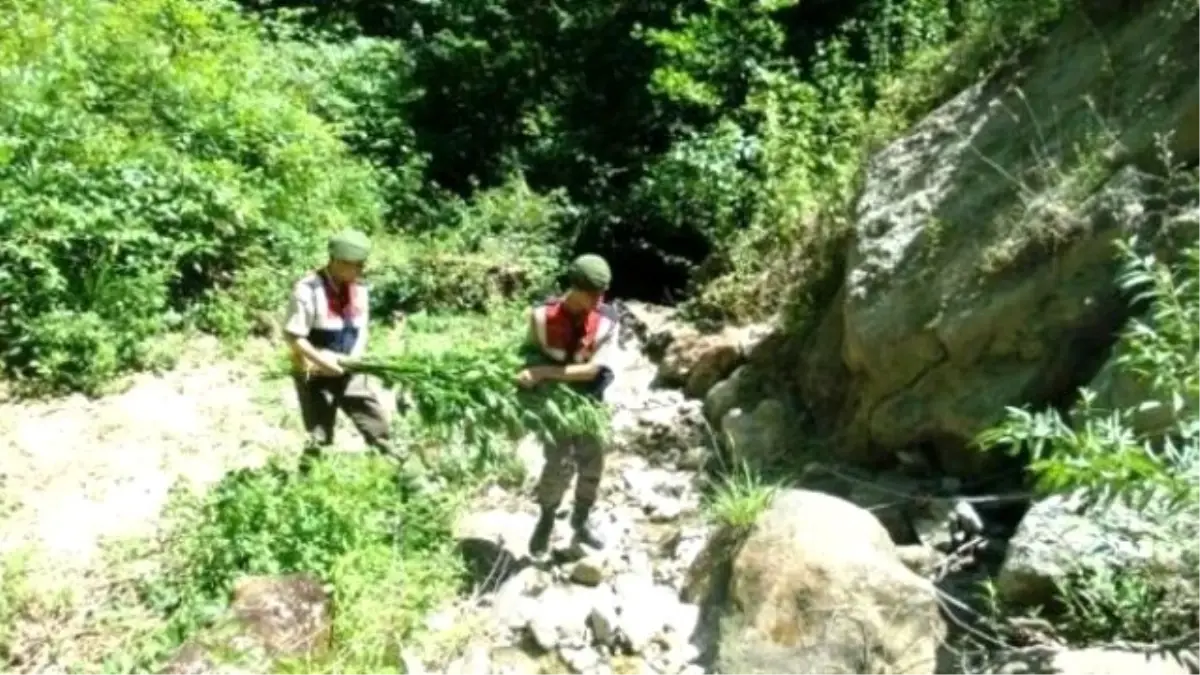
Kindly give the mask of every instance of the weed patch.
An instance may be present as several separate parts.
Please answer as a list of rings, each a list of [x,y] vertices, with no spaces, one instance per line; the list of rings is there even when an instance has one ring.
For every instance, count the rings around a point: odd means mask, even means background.
[[[706,514],[710,521],[717,525],[729,527],[739,531],[751,527],[762,513],[769,507],[777,491],[783,487],[769,482],[745,461],[741,461],[720,476],[706,497],[705,506]]]

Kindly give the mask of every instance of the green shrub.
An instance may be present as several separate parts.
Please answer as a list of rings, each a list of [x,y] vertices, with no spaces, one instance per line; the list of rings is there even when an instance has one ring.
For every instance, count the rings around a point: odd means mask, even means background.
[[[0,16],[0,85],[8,103],[0,109],[0,280],[0,343],[4,343],[3,368],[24,380],[52,387],[94,390],[114,374],[137,365],[144,340],[225,296],[226,324],[274,302],[287,283],[273,272],[288,270],[313,253],[320,233],[343,221],[374,229],[380,209],[371,172],[347,155],[338,137],[310,112],[308,93],[293,84],[283,58],[260,40],[256,26],[216,0],[32,1],[12,7]]]
[[[438,195],[431,193],[423,178],[428,159],[418,148],[418,137],[409,122],[411,105],[422,95],[412,77],[413,62],[403,42],[375,38],[359,37],[345,41],[333,41],[324,36],[300,30],[294,23],[273,22],[272,26],[279,35],[275,43],[294,83],[305,91],[312,111],[331,125],[356,156],[367,161],[375,168],[382,198],[384,222],[406,230],[431,218]]]
[[[398,488],[395,465],[374,456],[334,454],[315,465],[304,479],[275,460],[260,469],[244,469],[229,474],[206,495],[176,491],[168,511],[166,567],[143,587],[148,603],[169,617],[171,638],[163,645],[167,650],[223,614],[235,581],[243,575],[309,572],[330,584],[339,610],[335,616],[335,658],[352,658],[359,668],[384,666],[403,637],[419,626],[421,615],[456,590],[463,569],[452,549],[451,529],[457,510],[457,492],[427,494],[416,500]],[[167,657],[166,650],[151,658]]]
[[[803,323],[828,292],[849,222],[850,207],[868,153],[896,137],[925,114],[1036,40],[1069,7],[1067,2],[1031,3],[1026,0],[975,0],[963,3],[924,0],[908,3],[867,3],[834,34],[817,42],[806,62],[765,62],[747,78],[746,97],[708,132],[712,143],[724,137],[731,118],[748,138],[741,144],[752,149],[745,167],[721,167],[721,181],[726,197],[740,195],[736,230],[714,240],[713,254],[694,277],[695,291],[684,308],[695,316],[737,321],[762,318],[787,303],[785,319]],[[654,80],[670,97],[706,101],[703,74],[688,65],[705,46],[712,23],[685,21],[673,37],[655,33],[665,55]],[[704,175],[675,182],[679,187],[662,195],[661,203],[683,202],[701,184],[718,182]],[[674,148],[685,148],[696,143],[687,139]],[[714,205],[710,213],[725,213]]]
[[[554,291],[562,256],[563,228],[574,211],[562,193],[537,194],[517,175],[501,186],[477,193],[470,201],[453,198],[443,203],[433,221],[437,227],[397,238],[372,264],[373,310],[380,317],[393,311],[480,312],[508,301],[529,301]]]

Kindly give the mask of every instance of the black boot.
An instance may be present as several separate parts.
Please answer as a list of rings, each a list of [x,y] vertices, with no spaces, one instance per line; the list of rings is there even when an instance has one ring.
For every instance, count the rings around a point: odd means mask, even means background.
[[[553,530],[557,506],[543,506],[528,545],[530,555],[534,557],[540,557],[548,551],[550,538]]]
[[[306,446],[302,452],[298,467],[298,472],[301,477],[305,477],[309,475],[312,469],[323,457],[323,453],[321,447],[315,444],[311,444]]]
[[[590,525],[589,520],[592,504],[586,504],[576,503],[571,516],[570,523],[575,533],[575,540],[589,548],[600,549],[604,548],[604,540]]]

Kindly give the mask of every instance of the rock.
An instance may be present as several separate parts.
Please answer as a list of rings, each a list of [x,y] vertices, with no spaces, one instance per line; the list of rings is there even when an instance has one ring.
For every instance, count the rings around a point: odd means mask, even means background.
[[[495,675],[527,675],[542,672],[541,666],[536,659],[519,648],[514,646],[493,649],[490,654],[491,672]]]
[[[666,635],[674,637],[679,645],[687,644],[695,632],[700,620],[700,609],[697,605],[681,602],[673,602],[665,613],[664,630]],[[694,657],[686,660],[685,662],[691,661]]]
[[[587,586],[597,586],[603,581],[606,575],[606,566],[604,560],[596,555],[589,555],[575,563],[572,568],[570,574],[570,578],[573,582]]]
[[[623,326],[630,335],[641,344],[653,359],[661,359],[666,348],[673,339],[675,334],[684,329],[675,318],[676,313],[673,308],[633,301],[618,301],[617,305],[620,312]]]
[[[727,413],[737,407],[745,407],[752,387],[750,381],[751,373],[748,365],[740,365],[732,372],[729,377],[715,384],[707,393],[704,398],[703,411],[705,418],[713,425],[718,425]]]
[[[957,527],[970,537],[984,533],[984,522],[976,510],[970,502],[965,500],[960,500],[954,503],[953,512],[954,522]]]
[[[942,473],[965,478],[980,475],[1003,454],[973,451],[970,441],[1004,415],[1005,407],[1066,400],[1098,370],[1130,308],[1118,288],[1112,238],[1141,232],[1145,241],[1194,241],[1198,231],[1170,212],[1193,204],[1159,204],[1160,182],[1142,172],[1153,165],[1158,133],[1186,130],[1170,143],[1180,161],[1195,161],[1197,147],[1178,143],[1194,136],[1199,76],[1195,6],[1156,0],[1136,4],[1092,2],[1093,10],[1071,13],[1005,77],[982,81],[955,96],[869,160],[849,242],[842,289],[818,322],[816,332],[803,338],[793,369],[800,393],[825,432],[836,435],[843,460],[887,464],[898,450],[928,444]],[[1127,83],[1114,98],[1111,82]],[[1106,98],[1101,119],[1094,102]]]
[[[648,512],[651,522],[660,523],[673,521],[681,515],[684,509],[682,504],[677,500],[666,498],[660,498],[650,505]]]
[[[655,583],[653,579],[636,572],[622,575],[614,579],[613,586],[616,596],[616,606],[618,614],[618,631],[623,641],[633,653],[643,653],[647,648],[664,630],[680,602],[677,592],[672,588]]]
[[[601,656],[592,648],[588,646],[580,647],[564,647],[559,649],[559,655],[563,662],[570,667],[572,672],[577,673],[587,673],[601,663]]]
[[[536,598],[535,611],[528,624],[529,633],[538,646],[547,651],[553,650],[561,645],[574,646],[586,644],[585,636],[588,618],[595,606],[596,589],[570,585],[562,586],[556,585],[549,587]]]
[[[549,575],[534,567],[527,567],[504,582],[491,598],[492,614],[500,625],[515,629],[526,626],[536,611],[537,600],[536,596],[549,585]]]
[[[766,399],[758,404],[748,415],[737,409],[728,412],[722,420],[721,428],[734,461],[742,461],[756,465],[774,460],[786,450],[787,430],[787,408],[776,399]]]
[[[486,645],[480,642],[472,642],[467,648],[464,654],[447,666],[444,675],[488,675],[492,672],[490,650]],[[414,671],[405,670],[410,673]]]
[[[668,385],[682,385],[687,396],[695,398],[704,397],[708,390],[731,373],[746,357],[748,353],[770,332],[765,325],[753,325],[739,328],[728,328],[716,334],[702,334],[690,328],[678,332],[667,347],[658,372],[659,381]]]
[[[475,580],[488,590],[496,588],[527,565],[528,551],[528,539],[536,521],[534,515],[498,510],[467,513],[455,523],[454,532],[459,548]]]
[[[1073,650],[1044,647],[1036,647],[1001,656],[995,672],[1011,675],[1023,675],[1035,673],[1071,675],[1116,675],[1128,673],[1151,675],[1185,675],[1193,671],[1181,660],[1169,654],[1138,652],[1104,648],[1093,648]]]
[[[614,603],[599,601],[593,608],[587,619],[589,629],[591,630],[594,641],[599,645],[610,646],[615,642],[618,620]]]
[[[694,477],[686,474],[657,469],[648,469],[630,465],[622,471],[622,481],[629,499],[640,507],[653,522],[666,522],[678,518],[684,511],[693,508],[694,504],[684,504],[681,499],[690,490]]]
[[[721,672],[867,672],[932,673],[946,629],[939,612],[935,587],[902,565],[887,530],[872,514],[839,497],[806,490],[780,491],[752,529],[744,534],[729,528],[717,532],[690,572],[683,600],[700,603],[709,622],[724,615],[720,642]]]
[[[923,577],[931,577],[935,571],[939,556],[936,550],[921,544],[897,546],[898,557],[903,564],[915,573]]]
[[[316,657],[328,648],[331,638],[332,599],[319,579],[309,574],[292,574],[283,576],[256,576],[239,579],[234,589],[230,608],[240,624],[274,657]]]
[[[291,574],[280,576],[247,576],[236,581],[230,607],[230,619],[222,622],[186,642],[161,672],[166,673],[199,673],[216,672],[219,664],[228,662],[230,658],[259,660],[319,658],[328,650],[331,638],[332,600],[322,583],[310,574]]]
[[[701,404],[696,401],[685,401],[678,392],[664,391],[655,393],[636,410],[617,410],[613,417],[614,449],[620,452],[641,456],[667,463],[676,463],[695,449],[711,445],[711,433],[701,411]]]
[[[700,471],[706,466],[712,455],[709,449],[703,446],[695,446],[680,454],[676,461],[676,468],[680,470],[689,471]]]
[[[1007,554],[997,579],[997,589],[1002,599],[1015,606],[1032,607],[1045,605],[1053,599],[1061,583],[1074,573],[1087,569],[1127,574],[1154,570],[1156,576],[1165,580],[1194,573],[1186,559],[1187,547],[1197,541],[1196,523],[1188,518],[1157,513],[1153,501],[1144,513],[1116,504],[1102,508],[1086,509],[1086,503],[1080,494],[1047,498],[1035,503],[1024,516],[1008,546]]]

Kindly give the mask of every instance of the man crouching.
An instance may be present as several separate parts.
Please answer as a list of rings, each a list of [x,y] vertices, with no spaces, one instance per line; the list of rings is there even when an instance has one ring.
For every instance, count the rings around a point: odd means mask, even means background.
[[[581,393],[602,402],[606,388],[615,380],[612,362],[619,324],[615,309],[601,301],[611,282],[611,270],[604,258],[589,254],[578,257],[569,268],[567,293],[530,309],[528,344],[533,362],[517,375],[518,385],[529,388],[546,381],[564,382]],[[604,542],[589,524],[589,518],[596,501],[607,449],[603,440],[589,435],[555,439],[545,450],[545,463],[535,492],[542,512],[529,541],[530,555],[541,556],[547,552],[556,512],[571,481],[577,472],[574,506],[570,520],[577,542],[596,549],[603,548]]]

